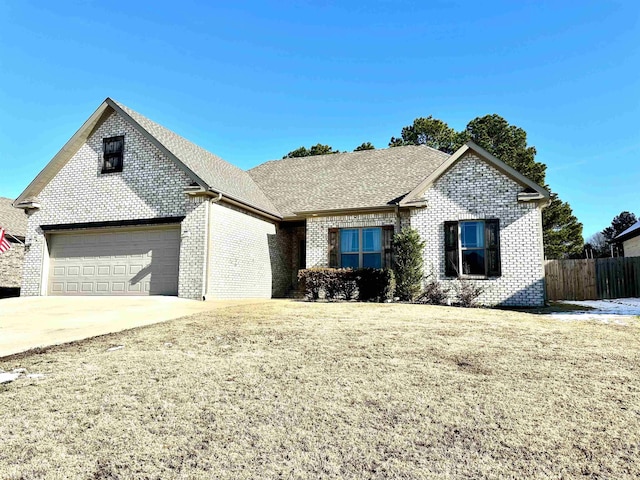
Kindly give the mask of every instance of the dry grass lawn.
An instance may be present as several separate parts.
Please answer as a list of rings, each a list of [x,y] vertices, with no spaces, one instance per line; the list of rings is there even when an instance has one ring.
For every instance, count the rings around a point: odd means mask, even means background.
[[[0,387],[0,479],[69,478],[97,479],[394,478],[639,478],[640,470],[640,327],[557,321],[520,312],[386,304],[312,304],[296,302],[274,302],[261,307],[230,308],[0,361],[0,369],[26,368],[29,373],[44,373],[45,379],[21,379]],[[123,350],[107,351],[113,345],[124,345]]]

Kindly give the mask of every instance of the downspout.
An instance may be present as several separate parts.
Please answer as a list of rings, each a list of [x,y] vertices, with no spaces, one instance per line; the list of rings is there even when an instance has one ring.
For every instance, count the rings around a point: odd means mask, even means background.
[[[209,250],[210,240],[210,215],[212,214],[212,210],[210,205],[218,202],[222,199],[223,195],[222,193],[218,193],[218,197],[211,197],[207,203],[205,219],[205,244],[204,249],[205,261],[205,265],[203,283],[203,292],[202,299],[206,301],[206,297],[208,290],[209,277],[210,265]]]
[[[395,227],[395,231],[396,233],[400,233],[401,229],[401,220],[399,208],[399,202],[395,202],[395,212],[396,216]]]

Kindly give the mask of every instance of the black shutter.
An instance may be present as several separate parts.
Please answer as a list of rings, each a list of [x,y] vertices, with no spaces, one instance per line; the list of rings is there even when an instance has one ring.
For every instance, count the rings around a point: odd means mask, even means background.
[[[328,245],[329,267],[332,268],[338,268],[339,264],[338,260],[339,248],[339,228],[329,228],[328,233]]]
[[[393,246],[392,241],[394,233],[394,225],[387,225],[382,227],[382,246],[383,250],[382,267],[385,268],[393,268]]]
[[[487,276],[496,277],[501,275],[501,264],[500,260],[499,237],[500,228],[499,227],[499,219],[492,219],[488,220],[485,220],[485,231]]]
[[[445,275],[449,277],[457,277],[458,275],[459,256],[458,249],[458,222],[450,221],[444,222],[445,240]]]

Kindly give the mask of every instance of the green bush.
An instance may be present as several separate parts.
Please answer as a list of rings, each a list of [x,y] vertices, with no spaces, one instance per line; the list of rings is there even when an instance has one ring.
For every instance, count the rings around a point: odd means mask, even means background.
[[[355,271],[358,290],[358,300],[363,301],[377,301],[381,302],[393,299],[396,286],[394,271],[387,269],[379,269],[368,268]]]
[[[362,269],[358,270],[325,268],[312,268],[298,271],[298,278],[301,283],[306,299],[315,301],[323,297],[328,300],[349,300],[356,298],[361,301],[383,301],[392,299],[395,289],[395,281],[393,271],[386,269]]]
[[[413,301],[420,293],[422,289],[423,269],[423,259],[422,255],[425,244],[416,230],[411,228],[406,228],[393,237],[394,263],[394,270],[396,278],[396,294],[401,300],[408,301]]]

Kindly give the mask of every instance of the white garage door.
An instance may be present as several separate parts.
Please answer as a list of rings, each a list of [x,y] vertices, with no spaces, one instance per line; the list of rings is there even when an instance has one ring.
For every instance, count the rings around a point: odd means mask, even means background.
[[[49,295],[178,295],[178,276],[180,233],[179,226],[159,228],[94,230],[81,233],[57,233],[50,236],[50,244]]]

